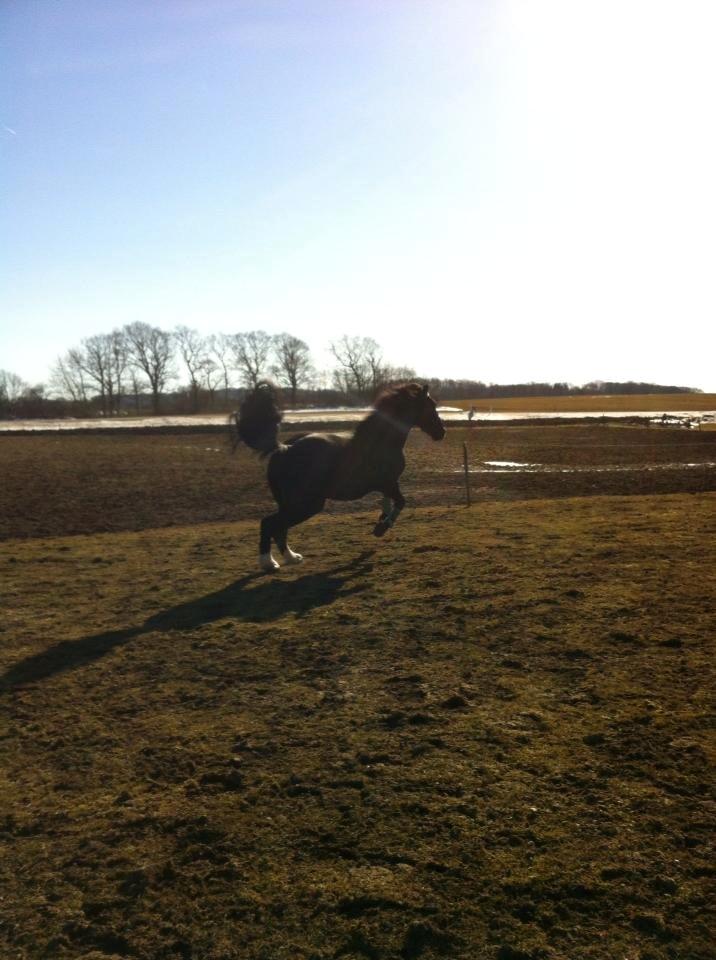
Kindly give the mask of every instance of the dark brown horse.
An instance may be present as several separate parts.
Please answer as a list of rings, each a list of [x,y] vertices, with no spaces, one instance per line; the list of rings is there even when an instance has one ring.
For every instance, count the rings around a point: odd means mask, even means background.
[[[292,552],[287,543],[287,530],[323,510],[326,499],[347,501],[358,499],[371,492],[383,494],[383,511],[372,532],[380,538],[394,523],[406,503],[397,483],[405,467],[403,448],[411,427],[417,426],[435,440],[443,439],[445,431],[427,387],[411,383],[387,389],[377,400],[373,411],[360,423],[350,438],[332,434],[300,434],[283,444],[277,441],[281,416],[270,384],[261,383],[245,399],[236,418],[239,439],[268,458],[267,480],[279,510],[261,520],[259,548],[261,570],[272,571],[280,567],[270,551],[274,539],[287,564],[302,562],[302,555]]]

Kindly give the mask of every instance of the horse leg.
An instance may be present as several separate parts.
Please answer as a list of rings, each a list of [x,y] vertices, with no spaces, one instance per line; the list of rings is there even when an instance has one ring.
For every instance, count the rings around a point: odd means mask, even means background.
[[[384,492],[382,513],[373,531],[375,537],[382,537],[394,524],[405,505],[405,500],[396,481],[395,485],[389,488]]]
[[[259,544],[260,567],[263,571],[272,572],[279,569],[280,565],[274,558],[272,554],[272,541],[275,541],[284,558],[285,564],[296,564],[302,561],[302,556],[290,550],[286,541],[289,523],[284,510],[280,509],[277,513],[265,517],[261,522],[260,545]]]
[[[260,525],[259,558],[260,569],[266,572],[272,572],[280,568],[280,564],[272,557],[271,546],[272,540],[276,535],[276,528],[280,513],[275,513],[263,518]]]
[[[287,542],[288,522],[280,513],[277,523],[275,538],[277,545],[283,556],[285,565],[298,564],[303,561],[303,556],[291,550]]]
[[[290,509],[282,508],[279,512],[274,536],[278,547],[283,554],[285,565],[296,564],[303,562],[303,556],[291,550],[287,542],[287,536],[288,528],[303,522],[323,509],[325,501],[320,501],[304,507]]]

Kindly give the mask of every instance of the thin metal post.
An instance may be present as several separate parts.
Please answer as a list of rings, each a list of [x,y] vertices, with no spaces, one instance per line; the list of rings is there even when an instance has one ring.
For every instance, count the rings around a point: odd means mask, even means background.
[[[469,474],[467,445],[465,441],[463,441],[463,452],[464,472],[466,495],[466,503],[467,507],[471,507],[471,495]]]

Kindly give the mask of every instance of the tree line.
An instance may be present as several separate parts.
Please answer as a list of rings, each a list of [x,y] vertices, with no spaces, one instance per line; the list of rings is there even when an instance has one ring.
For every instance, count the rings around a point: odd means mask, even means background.
[[[563,382],[536,382],[505,384],[493,384],[480,381],[445,379],[430,380],[433,392],[443,400],[458,399],[488,399],[520,397],[599,395],[667,394],[703,392],[697,388],[630,381],[624,382],[602,381],[592,381],[580,386]]]
[[[128,397],[139,410],[142,396],[149,396],[154,414],[174,396],[174,406],[188,406],[191,412],[215,408],[231,400],[236,390],[254,388],[261,380],[272,379],[285,389],[290,403],[296,404],[300,392],[315,388],[318,380],[326,380],[314,368],[308,345],[301,339],[289,333],[271,335],[261,330],[224,334],[203,335],[197,330],[182,325],[169,332],[144,323],[133,323],[110,333],[90,337],[58,359],[50,381],[57,394],[84,405],[93,397],[104,415],[114,415],[126,409]],[[414,376],[414,371],[390,369],[384,362],[378,344],[370,338],[345,336],[330,345],[338,366],[331,374],[335,390],[349,399],[361,400],[397,375]],[[171,383],[180,383],[179,389],[170,393]]]
[[[31,386],[15,374],[0,369],[0,417],[17,416],[29,417],[79,415],[115,416],[123,413],[228,411],[236,406],[244,391],[269,378],[283,388],[287,402],[331,406],[369,402],[383,386],[416,377],[413,369],[386,363],[381,347],[373,338],[344,335],[329,344],[336,365],[329,371],[316,370],[308,344],[289,332],[271,335],[262,330],[204,335],[192,327],[178,326],[171,332],[139,321],[108,332],[88,337],[56,359],[48,383]],[[690,388],[633,382],[621,383],[594,381],[580,387],[565,383],[489,384],[480,381],[427,378],[440,400],[606,393],[617,394],[690,392]]]
[[[123,413],[200,412],[232,409],[244,391],[269,378],[284,389],[288,403],[354,404],[369,401],[381,387],[398,380],[413,379],[416,375],[412,368],[392,366],[385,361],[379,344],[373,338],[344,335],[329,345],[336,364],[331,371],[317,371],[307,343],[289,332],[271,335],[262,330],[204,335],[192,328],[180,325],[170,331],[138,321],[107,333],[91,336],[56,359],[48,383],[31,387],[15,374],[0,370],[0,416],[36,416],[97,413],[108,417]]]

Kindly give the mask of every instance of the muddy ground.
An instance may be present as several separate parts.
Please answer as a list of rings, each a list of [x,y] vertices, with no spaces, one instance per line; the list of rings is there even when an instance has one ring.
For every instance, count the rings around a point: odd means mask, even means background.
[[[164,526],[257,518],[274,508],[264,482],[265,464],[242,446],[232,456],[227,432],[213,434],[25,436],[0,436],[0,538],[134,530]],[[464,502],[462,442],[468,442],[470,468],[477,471],[485,461],[502,460],[542,464],[552,469],[548,473],[475,473],[471,480],[476,501],[592,495],[716,491],[716,432],[593,424],[589,425],[464,428],[449,428],[445,441],[436,443],[414,430],[406,447],[407,469],[401,482],[410,504],[423,507]],[[358,504],[330,506],[332,512],[376,509],[376,498],[367,498]]]
[[[3,449],[19,509],[23,490],[34,506],[4,519],[15,535],[0,545],[0,805],[0,956],[11,958],[190,958],[194,960],[405,960],[449,957],[488,960],[707,960],[713,957],[713,644],[716,603],[716,496],[707,470],[704,490],[605,495],[605,489],[551,497],[509,486],[516,478],[499,473],[470,511],[461,506],[452,473],[461,438],[455,433],[444,446],[415,439],[406,489],[412,500],[395,529],[381,542],[370,537],[374,507],[319,516],[296,530],[293,542],[307,560],[272,577],[254,575],[256,516],[263,503],[252,460],[234,460],[234,482],[245,483],[239,518],[215,515],[231,507],[222,468],[180,437],[174,448],[64,446]],[[716,459],[697,434],[663,431],[639,439],[630,429],[538,434],[482,433],[482,459],[631,465]],[[185,525],[171,526],[164,506],[180,488],[191,491],[176,508]],[[126,532],[132,497],[119,495],[129,482],[144,529]],[[643,491],[679,471],[636,471]],[[98,519],[112,531],[68,535]],[[102,483],[101,463],[115,467],[115,477]],[[623,475],[593,471],[595,484]],[[165,496],[149,495],[161,475]]]

